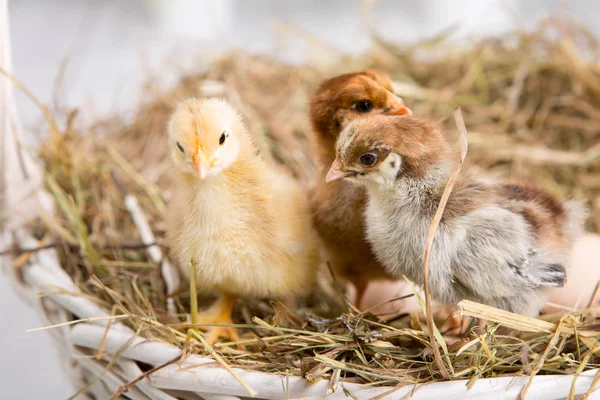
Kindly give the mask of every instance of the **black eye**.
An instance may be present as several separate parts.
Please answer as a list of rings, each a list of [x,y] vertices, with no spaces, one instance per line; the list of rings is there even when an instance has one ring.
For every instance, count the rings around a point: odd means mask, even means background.
[[[366,153],[366,154],[361,155],[359,159],[362,164],[366,166],[370,166],[374,164],[377,160],[377,156],[375,154],[371,153]]]
[[[223,145],[223,142],[224,144],[226,138],[226,134],[225,133],[221,133],[223,134],[221,135],[219,141],[219,145]]]
[[[184,149],[180,144],[178,141],[177,143],[176,143],[179,150],[183,153],[184,153]]]
[[[354,104],[355,109],[360,113],[367,113],[371,111],[373,106],[372,102],[368,100],[360,100]]]

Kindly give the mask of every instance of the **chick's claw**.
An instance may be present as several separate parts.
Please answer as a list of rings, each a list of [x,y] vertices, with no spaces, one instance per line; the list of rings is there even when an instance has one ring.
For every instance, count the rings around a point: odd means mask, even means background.
[[[211,328],[206,338],[206,342],[211,346],[218,341],[220,337],[226,338],[230,341],[234,342],[238,342],[240,339],[239,334],[237,328],[229,326],[217,326],[212,328]],[[239,347],[243,349],[243,346],[239,346]]]
[[[237,328],[230,326],[234,324],[232,317],[233,309],[238,296],[227,295],[223,295],[207,310],[198,316],[199,324],[204,325],[216,325],[218,326],[207,327],[208,333],[206,336],[206,340],[209,345],[212,345],[217,342],[219,338],[224,337],[231,341],[235,342],[239,341],[239,336]]]

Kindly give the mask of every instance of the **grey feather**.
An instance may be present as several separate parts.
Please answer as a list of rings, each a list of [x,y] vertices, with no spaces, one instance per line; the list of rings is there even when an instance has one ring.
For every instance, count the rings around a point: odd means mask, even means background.
[[[484,206],[441,223],[434,239],[430,261],[430,291],[433,298],[443,303],[455,304],[464,298],[529,316],[537,315],[544,305],[550,288],[564,285],[566,276],[564,251],[540,248],[527,222],[522,216],[492,202]],[[399,179],[393,186],[367,182],[369,202],[365,212],[367,237],[377,257],[390,274],[400,277],[404,275],[419,285],[423,283],[423,258],[427,234],[433,215],[423,207],[423,195],[439,185],[439,176],[431,175],[425,180]]]

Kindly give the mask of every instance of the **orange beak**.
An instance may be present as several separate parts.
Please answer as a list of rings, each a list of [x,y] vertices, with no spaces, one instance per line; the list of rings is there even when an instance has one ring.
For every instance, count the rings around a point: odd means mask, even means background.
[[[389,103],[391,107],[390,111],[386,112],[386,115],[413,115],[412,110],[407,107],[402,99],[398,97],[394,94],[390,92]]]
[[[210,167],[204,163],[200,162],[197,166],[198,175],[201,180],[207,179],[206,178],[210,169]]]
[[[348,172],[341,170],[341,165],[340,161],[336,158],[332,164],[326,176],[326,182],[329,183],[336,180],[342,179],[344,178],[352,175],[352,172]]]
[[[211,167],[210,163],[207,159],[204,153],[201,148],[198,148],[197,153],[192,156],[192,161],[197,170],[198,175],[201,180],[203,180],[207,177]]]

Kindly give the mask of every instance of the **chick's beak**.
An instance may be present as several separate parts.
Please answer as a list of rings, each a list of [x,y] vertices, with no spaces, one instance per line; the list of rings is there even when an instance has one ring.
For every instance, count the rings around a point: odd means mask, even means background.
[[[402,99],[390,92],[390,100],[389,98],[391,109],[385,113],[388,115],[413,115],[412,110],[407,107]]]
[[[201,148],[198,148],[197,153],[192,156],[192,161],[197,170],[198,175],[201,180],[203,180],[207,177],[211,167],[211,165],[204,152]]]
[[[329,170],[326,176],[326,182],[329,183],[336,180],[342,179],[351,175],[353,173],[344,171],[341,169],[341,165],[340,161],[336,158]]]
[[[202,162],[200,162],[197,166],[198,175],[201,180],[204,180],[207,176],[210,169],[210,166]]]

